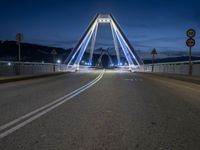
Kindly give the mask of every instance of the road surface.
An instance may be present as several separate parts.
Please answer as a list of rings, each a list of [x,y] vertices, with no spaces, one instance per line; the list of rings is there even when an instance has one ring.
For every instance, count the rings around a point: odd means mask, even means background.
[[[3,150],[200,150],[200,85],[196,84],[147,74],[127,73],[115,73],[106,71],[104,74],[96,73],[73,73],[52,77],[22,81],[0,84],[0,149]]]

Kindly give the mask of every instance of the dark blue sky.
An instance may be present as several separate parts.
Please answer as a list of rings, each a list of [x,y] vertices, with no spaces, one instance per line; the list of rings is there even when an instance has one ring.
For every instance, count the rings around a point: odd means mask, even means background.
[[[186,37],[185,32],[188,28],[194,28],[198,31],[196,36],[197,44],[193,50],[195,55],[200,49],[198,42],[200,42],[200,8],[199,10],[200,2],[197,0],[138,0],[92,0],[75,0],[71,1],[67,0],[7,0],[1,1],[0,10],[1,17],[0,26],[0,40],[14,40],[16,32],[22,32],[24,36],[24,41],[27,42],[36,43],[45,45],[62,47],[67,48],[74,46],[78,41],[85,30],[89,23],[96,13],[112,13],[115,17],[135,49],[141,50],[141,53],[147,53],[154,47],[165,55],[181,55],[184,53],[178,51],[187,51],[187,47],[185,45],[185,41]],[[104,31],[98,33],[99,37],[98,46],[110,46],[112,43],[111,35]]]

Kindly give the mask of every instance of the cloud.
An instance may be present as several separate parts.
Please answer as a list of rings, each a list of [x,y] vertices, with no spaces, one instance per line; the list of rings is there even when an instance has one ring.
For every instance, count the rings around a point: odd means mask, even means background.
[[[145,42],[149,42],[156,41],[168,42],[181,41],[185,39],[185,37],[160,37],[156,38],[153,38],[145,41]]]

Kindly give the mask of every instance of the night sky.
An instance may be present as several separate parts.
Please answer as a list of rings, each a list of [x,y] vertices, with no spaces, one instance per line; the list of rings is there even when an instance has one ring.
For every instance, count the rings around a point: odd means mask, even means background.
[[[19,32],[23,33],[24,37],[24,42],[35,43],[50,46],[54,46],[66,48],[74,47],[86,29],[88,25],[97,12],[102,14],[111,13],[115,16],[122,29],[136,50],[140,50],[141,55],[145,57],[154,46],[160,52],[160,56],[179,55],[184,55],[188,49],[185,44],[186,37],[185,33],[188,28],[194,28],[198,31],[196,36],[197,44],[193,49],[193,55],[200,55],[200,35],[200,8],[199,10],[200,2],[197,0],[136,0],[95,0],[91,1],[83,0],[23,0],[6,0],[1,1],[0,10],[1,17],[0,18],[0,40],[15,40],[15,34]],[[102,26],[98,33],[97,43],[96,47],[112,47],[113,45],[111,35],[106,26]]]

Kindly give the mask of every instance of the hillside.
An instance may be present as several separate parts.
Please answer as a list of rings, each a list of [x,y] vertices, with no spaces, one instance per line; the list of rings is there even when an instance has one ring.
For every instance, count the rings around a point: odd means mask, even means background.
[[[37,45],[38,44],[21,43],[21,59],[22,61],[37,62],[42,62],[40,61],[49,62],[53,62],[53,56],[55,60],[56,59],[59,59],[63,61],[64,61],[69,54],[71,50],[72,49],[67,49],[67,50],[62,48],[52,47]],[[18,59],[18,46],[15,41],[7,41],[3,42],[0,42],[0,60],[9,61],[17,61]],[[54,48],[55,49],[57,53],[55,56],[51,54],[51,52]]]
[[[21,60],[27,62],[45,62],[49,63],[56,62],[57,59],[60,59],[62,63],[66,59],[70,52],[71,52],[72,48],[68,49],[66,49],[55,47],[44,46],[36,44],[25,43],[21,43]],[[0,41],[0,61],[17,61],[18,59],[18,46],[16,42],[14,41]],[[180,57],[170,57],[166,58],[158,59],[155,60],[155,63],[170,62],[185,61],[189,60],[187,56],[182,56]],[[101,54],[94,54],[93,59],[93,64],[96,64],[97,61],[100,55]],[[102,57],[102,60],[104,64],[108,64],[109,61],[107,56],[105,55],[106,56]],[[89,55],[89,53],[85,53],[83,57],[83,60],[88,61]],[[143,60],[145,64],[148,64],[152,62],[150,59],[147,59]],[[116,56],[111,56],[113,63],[117,63]],[[53,49],[55,49],[57,54],[56,55],[52,55],[51,53]],[[200,60],[200,57],[192,57],[192,60]],[[125,63],[125,58],[121,58],[123,63],[124,61]]]

